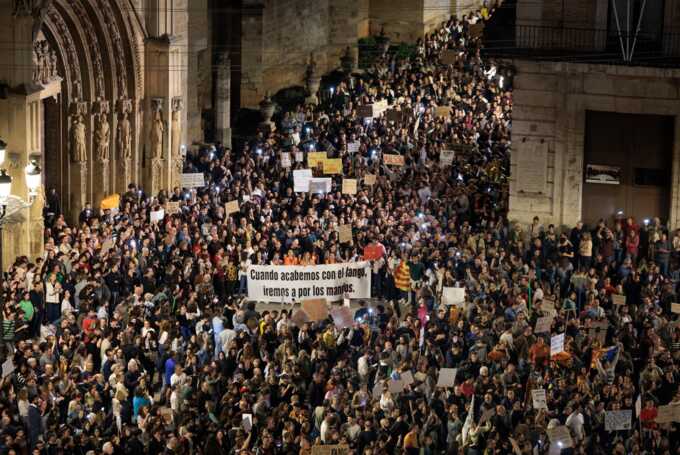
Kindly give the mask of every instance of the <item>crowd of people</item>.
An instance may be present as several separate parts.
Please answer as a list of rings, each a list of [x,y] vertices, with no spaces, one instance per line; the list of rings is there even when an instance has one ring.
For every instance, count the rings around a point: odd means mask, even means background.
[[[452,18],[416,44],[416,55],[401,59],[386,51],[366,74],[346,79],[318,104],[283,113],[274,129],[263,129],[238,150],[206,146],[188,152],[184,171],[205,173],[206,187],[149,195],[132,183],[118,210],[85,210],[71,227],[58,212],[46,225],[44,258],[17,258],[3,276],[0,450],[4,454],[160,454],[311,454],[317,446],[340,445],[355,454],[517,454],[534,453],[671,454],[680,451],[678,440],[671,437],[678,425],[658,418],[660,407],[679,403],[680,332],[673,305],[679,280],[680,238],[656,219],[638,225],[632,218],[603,220],[595,226],[543,226],[537,217],[530,226],[509,223],[507,213],[512,93],[499,67],[481,57],[481,39],[469,29],[489,16],[485,10],[461,19]],[[360,302],[354,325],[340,330],[332,320],[295,322],[291,304],[262,311],[247,296],[250,265],[314,265],[361,261],[368,245],[383,252],[371,262],[372,299]],[[333,176],[332,192],[294,192],[293,170],[305,168],[308,153],[317,151],[342,160],[342,174]],[[358,115],[358,108],[385,99],[397,113],[368,119]],[[627,429],[608,431],[608,411],[631,410]],[[448,306],[441,300],[444,288],[466,287],[465,303]],[[357,194],[341,193],[342,177],[359,180]],[[456,368],[453,385],[440,386],[440,370]],[[551,337],[564,333],[564,349],[551,356]],[[352,241],[340,243],[337,226],[352,225]],[[383,155],[401,154],[404,166],[386,166]],[[534,390],[545,390],[545,407],[534,402]],[[454,161],[443,163],[441,151],[455,149]],[[227,214],[225,203],[238,199],[239,211]],[[163,220],[150,222],[150,213],[165,208]],[[568,437],[550,433],[565,426]]]

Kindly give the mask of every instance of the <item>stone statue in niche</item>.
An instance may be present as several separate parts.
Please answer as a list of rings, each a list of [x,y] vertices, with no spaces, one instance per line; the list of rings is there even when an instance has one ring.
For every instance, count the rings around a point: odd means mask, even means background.
[[[58,76],[57,71],[57,59],[56,52],[52,51],[47,41],[45,40],[39,40],[34,43],[32,61],[34,66],[33,71],[33,82],[36,84],[47,84],[52,80]]]
[[[162,118],[161,111],[157,110],[154,114],[154,119],[153,124],[151,130],[151,150],[153,159],[163,159],[163,134],[165,130]]]
[[[74,115],[72,121],[70,139],[71,153],[73,162],[79,163],[87,161],[86,138],[86,128],[81,115]]]
[[[128,118],[128,112],[124,111],[119,121],[118,126],[118,135],[117,133],[118,142],[117,144],[120,157],[125,160],[129,160],[132,158],[131,141],[131,129],[130,122]]]
[[[95,140],[97,156],[100,161],[109,161],[109,151],[110,129],[109,123],[107,117],[107,113],[103,112],[97,116],[97,123],[95,133]]]

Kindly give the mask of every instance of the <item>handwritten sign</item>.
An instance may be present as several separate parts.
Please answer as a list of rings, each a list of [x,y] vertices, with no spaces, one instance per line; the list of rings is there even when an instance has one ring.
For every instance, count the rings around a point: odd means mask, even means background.
[[[233,200],[231,201],[226,203],[225,206],[225,211],[227,215],[229,215],[233,213],[239,212],[240,208],[239,207],[239,201],[237,200]]]
[[[605,411],[605,431],[611,432],[612,431],[630,430],[632,427],[632,410],[620,410],[616,411]]]
[[[323,193],[327,193],[331,191],[332,187],[332,182],[331,178],[313,178],[309,180],[309,192],[316,194]]]
[[[442,303],[448,306],[455,305],[453,306],[463,307],[465,304],[465,288],[453,287],[444,287],[442,291]]]
[[[357,192],[357,180],[355,179],[343,179],[342,182],[342,193],[344,194],[355,195]]]
[[[199,188],[205,186],[205,179],[203,173],[182,173],[180,183],[183,188],[191,189],[192,188]]]
[[[452,150],[441,150],[440,153],[440,165],[443,166],[451,166],[455,157],[455,152]]]
[[[458,59],[458,51],[457,51],[453,49],[446,49],[441,52],[440,56],[440,60],[442,64],[448,65],[452,65],[456,63]]]
[[[4,378],[12,374],[15,369],[12,358],[8,358],[2,365],[2,378]]]
[[[355,141],[347,144],[347,149],[348,153],[353,154],[357,153],[359,151],[360,147],[360,143],[359,141]]]
[[[543,317],[539,317],[536,322],[534,332],[537,333],[545,333],[550,332],[551,327],[553,319],[553,317],[549,316],[545,316]]]
[[[403,166],[405,163],[404,157],[402,155],[394,154],[384,154],[383,156],[383,160],[385,165],[394,166]]]
[[[290,168],[292,164],[291,162],[291,158],[290,153],[286,152],[282,152],[281,155],[281,167],[286,168]]]
[[[680,422],[680,404],[670,404],[666,405],[658,406],[657,411],[657,416],[655,420],[657,423],[661,423]]]
[[[323,174],[342,174],[343,172],[342,159],[337,158],[335,159],[328,159],[328,158],[322,161],[323,165]]]
[[[150,222],[153,222],[151,223],[162,221],[165,215],[165,211],[162,209],[159,210],[150,212],[149,217],[150,215]]]
[[[338,444],[336,445],[316,445],[312,446],[311,455],[349,455],[349,446],[345,444]]]
[[[565,334],[560,334],[555,336],[551,337],[551,346],[550,351],[551,357],[558,354],[564,352]]]
[[[296,152],[295,153],[295,161],[298,163],[300,163],[304,161],[304,153],[300,151]]]
[[[376,181],[376,175],[374,174],[366,174],[364,177],[364,184],[368,186],[370,186],[375,185]]]
[[[316,167],[321,163],[327,158],[327,153],[325,152],[309,152],[307,155],[307,162],[309,167],[312,168]]]
[[[309,183],[312,178],[313,174],[311,169],[301,169],[293,171],[294,185],[294,192],[309,192]]]
[[[343,224],[338,227],[339,238],[339,242],[342,243],[350,243],[352,240],[352,228],[350,224]]]
[[[172,215],[180,212],[180,202],[178,201],[171,201],[166,203],[166,209],[165,207],[166,212],[168,215]]]
[[[451,111],[451,107],[449,106],[437,106],[435,109],[435,116],[438,117],[447,117],[449,116]]]
[[[547,404],[546,393],[545,389],[535,389],[531,391],[532,397],[533,408],[538,410],[539,409],[548,409]]]
[[[598,340],[600,343],[600,345],[604,345],[606,339],[608,327],[608,322],[604,321],[597,321],[593,322],[588,330],[588,335],[590,338]]]
[[[436,387],[440,388],[451,387],[455,386],[455,381],[457,373],[457,368],[441,368],[439,371],[439,375]]]
[[[551,444],[555,444],[562,448],[568,448],[573,447],[573,441],[570,433],[568,427],[561,425],[546,430]]]
[[[680,314],[680,304],[676,303],[671,303],[671,312],[673,313]]]
[[[626,299],[627,298],[623,295],[617,294],[612,294],[612,303],[615,305],[625,305]]]

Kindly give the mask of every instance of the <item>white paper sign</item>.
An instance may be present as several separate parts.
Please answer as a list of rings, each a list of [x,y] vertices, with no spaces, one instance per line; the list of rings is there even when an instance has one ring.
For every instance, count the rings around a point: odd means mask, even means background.
[[[573,446],[573,441],[570,433],[568,427],[561,425],[546,430],[551,443],[556,445],[561,448],[568,448]]]
[[[15,369],[15,367],[13,363],[12,358],[8,358],[2,365],[2,377],[4,378],[12,374]]]
[[[291,160],[290,153],[286,152],[282,152],[281,155],[281,166],[284,168],[290,168],[291,166]]]
[[[300,151],[301,152],[295,152],[295,161],[299,163],[304,161],[304,153]]]
[[[545,389],[535,389],[531,391],[532,395],[533,407],[535,409],[548,409],[547,404],[546,393]]]
[[[620,410],[616,411],[606,411],[605,416],[605,431],[609,431],[630,430],[632,426],[632,410]]]
[[[551,327],[553,319],[553,316],[546,316],[542,317],[539,317],[536,322],[534,332],[537,333],[545,333],[550,332]]]
[[[564,351],[565,334],[561,334],[551,337],[551,349],[550,353],[552,357],[553,356],[558,354]]]
[[[312,169],[301,169],[293,171],[294,185],[294,192],[309,192],[309,182],[312,177]]]
[[[455,384],[455,380],[457,373],[457,369],[453,368],[443,368],[439,370],[439,375],[436,387],[453,387]]]
[[[164,209],[159,209],[161,210],[150,212],[150,222],[158,222],[162,221],[165,215],[165,213]]]
[[[205,186],[205,181],[203,173],[182,173],[181,176],[181,186],[188,189],[195,188],[199,188]]]
[[[243,414],[242,417],[242,425],[245,432],[250,432],[252,428],[252,414]]]
[[[353,154],[358,152],[360,147],[360,142],[356,141],[355,142],[351,142],[347,144],[347,148],[348,152],[349,153]]]
[[[440,166],[449,166],[452,164],[455,157],[455,152],[452,150],[441,150],[440,153]]]
[[[454,305],[462,308],[465,304],[465,288],[451,287],[444,287],[442,293],[442,303],[449,306]]]
[[[310,178],[309,181],[309,191],[316,194],[321,193],[327,193],[331,192],[332,186],[332,178]]]

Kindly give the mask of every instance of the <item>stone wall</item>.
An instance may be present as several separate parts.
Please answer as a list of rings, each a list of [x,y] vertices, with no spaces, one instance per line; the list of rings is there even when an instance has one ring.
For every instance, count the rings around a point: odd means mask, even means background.
[[[581,218],[582,205],[588,201],[582,201],[584,140],[586,110],[636,114],[655,114],[675,116],[672,181],[669,223],[671,227],[680,227],[680,94],[680,71],[638,67],[612,66],[546,62],[540,63],[521,60],[515,60],[517,74],[514,79],[511,175],[510,180],[510,219],[528,224],[534,216],[539,216],[544,223],[572,225]],[[545,160],[533,162],[522,158],[538,152],[538,147],[545,147]],[[540,181],[541,191],[536,191],[537,185],[517,176],[529,176]]]
[[[207,0],[192,0],[188,14],[189,28],[188,71],[187,101],[186,99],[187,119],[186,129],[188,142],[203,141],[202,114],[203,110],[211,108],[212,98],[212,81],[211,50],[209,37],[211,36],[211,24],[209,20]]]

